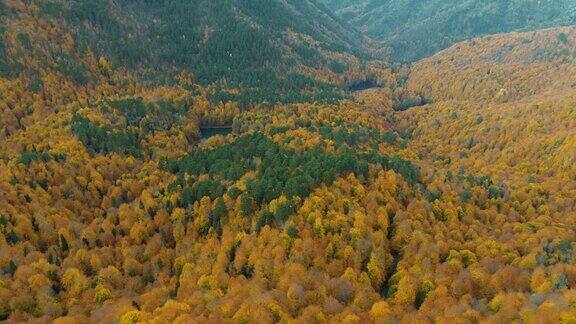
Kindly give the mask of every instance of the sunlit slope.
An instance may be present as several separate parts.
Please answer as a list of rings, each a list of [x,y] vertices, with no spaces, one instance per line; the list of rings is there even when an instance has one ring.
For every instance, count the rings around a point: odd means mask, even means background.
[[[417,63],[412,67],[406,88],[434,101],[446,99],[471,100],[484,100],[498,102],[518,100],[542,93],[560,94],[575,87],[576,83],[576,29],[569,27],[522,33],[501,34],[460,43],[430,58],[425,59]]]

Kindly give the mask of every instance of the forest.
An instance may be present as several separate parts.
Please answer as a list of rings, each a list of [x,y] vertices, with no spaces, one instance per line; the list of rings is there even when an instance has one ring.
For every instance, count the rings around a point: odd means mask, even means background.
[[[0,0],[0,322],[78,323],[209,322],[220,323],[380,323],[487,322],[574,323],[576,311],[576,27],[562,27],[494,35],[462,41],[444,51],[410,64],[393,64],[378,57],[377,43],[318,1],[170,0],[154,1]],[[537,19],[533,25],[520,24],[527,30],[539,27]]]
[[[329,8],[335,11],[336,15],[373,38],[384,43],[387,48],[389,60],[399,62],[414,62],[438,52],[464,40],[481,36],[518,31],[529,31],[560,26],[568,26],[576,24],[576,3],[570,0],[487,0],[483,1],[471,0],[456,1],[429,0],[400,1],[396,0],[320,0]]]

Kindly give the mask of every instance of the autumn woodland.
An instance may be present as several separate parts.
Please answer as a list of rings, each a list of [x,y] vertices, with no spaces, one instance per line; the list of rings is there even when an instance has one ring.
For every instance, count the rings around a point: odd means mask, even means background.
[[[568,26],[497,34],[474,38],[466,33],[439,53],[409,63],[392,61],[385,44],[364,34],[316,0],[288,1],[264,0],[141,0],[0,0],[0,321],[43,323],[486,323],[576,323],[576,28]]]

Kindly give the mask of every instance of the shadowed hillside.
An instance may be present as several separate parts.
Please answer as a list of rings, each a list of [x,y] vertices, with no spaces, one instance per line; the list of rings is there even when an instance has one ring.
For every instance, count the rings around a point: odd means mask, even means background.
[[[336,12],[338,16],[371,37],[382,42],[390,51],[390,59],[394,61],[414,61],[433,54],[457,42],[478,36],[515,31],[525,31],[557,26],[576,24],[576,3],[569,0],[523,0],[519,1],[497,0],[480,1],[476,0],[455,1],[435,0],[404,1],[400,0],[322,0],[325,4]]]

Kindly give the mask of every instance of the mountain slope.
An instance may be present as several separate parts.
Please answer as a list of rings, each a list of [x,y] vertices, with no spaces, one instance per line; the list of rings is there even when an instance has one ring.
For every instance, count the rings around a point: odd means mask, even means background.
[[[523,0],[519,1],[497,0],[480,1],[476,0],[454,1],[434,0],[430,1],[374,0],[324,0],[327,6],[335,11],[341,18],[374,38],[383,42],[390,50],[390,58],[394,61],[413,61],[430,55],[459,41],[477,36],[514,31],[524,31],[556,26],[576,24],[576,2],[568,0]]]
[[[433,101],[444,100],[469,100],[499,102],[507,102],[530,98],[535,95],[549,93],[560,93],[573,90],[576,85],[576,27],[563,27],[520,33],[501,34],[462,42],[429,58],[420,61],[413,65],[405,88]]]
[[[419,309],[419,315],[436,313],[435,321],[458,318],[474,321],[483,318],[495,322],[533,321],[538,322],[561,322],[571,319],[574,312],[562,306],[573,297],[576,284],[572,276],[575,270],[573,257],[576,208],[573,198],[576,193],[576,55],[576,31],[573,27],[532,32],[497,35],[457,44],[449,49],[417,63],[410,75],[407,87],[424,93],[432,102],[422,107],[414,107],[398,114],[399,128],[412,135],[408,145],[422,160],[420,166],[436,179],[427,189],[439,193],[440,200],[461,199],[454,206],[463,212],[455,228],[447,224],[426,232],[433,236],[419,246],[444,247],[440,232],[447,227],[446,235],[454,238],[459,247],[450,252],[445,262],[424,271],[419,270],[427,266],[425,253],[408,256],[402,261],[413,265],[402,269],[423,279],[436,272],[434,283],[448,288],[431,293]],[[462,186],[458,198],[443,190],[449,184]],[[444,282],[443,275],[455,270],[459,274]],[[454,313],[451,305],[457,301],[464,307]],[[486,192],[480,194],[474,186],[482,182]],[[456,266],[451,260],[460,257],[464,265]],[[447,216],[451,207],[442,207]],[[466,258],[474,259],[469,265]]]
[[[313,1],[250,1],[244,0],[190,1],[176,0],[154,1],[71,1],[52,0],[44,1],[12,2],[3,4],[6,43],[3,61],[14,69],[3,74],[18,74],[19,68],[31,66],[29,61],[39,61],[43,68],[59,69],[76,83],[87,84],[92,77],[85,59],[88,51],[97,58],[103,57],[115,67],[124,68],[143,82],[158,84],[173,82],[175,76],[187,72],[192,73],[194,80],[205,86],[214,85],[214,100],[233,100],[247,104],[264,101],[281,102],[336,99],[340,97],[337,87],[343,72],[361,66],[357,58],[363,54],[362,36],[336,19],[322,6]],[[60,36],[68,37],[63,48],[62,42],[49,38],[57,35],[54,29],[64,31]],[[320,88],[325,93],[317,97]],[[17,55],[20,47],[24,56]]]

